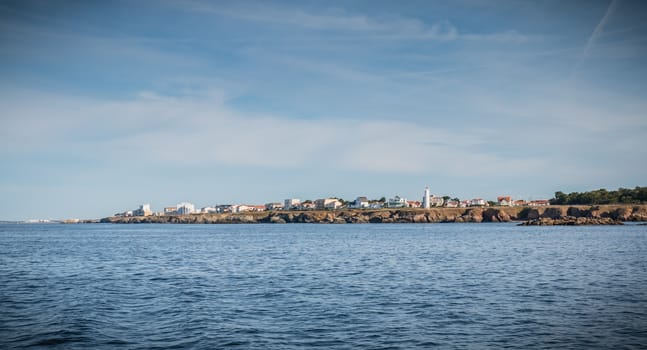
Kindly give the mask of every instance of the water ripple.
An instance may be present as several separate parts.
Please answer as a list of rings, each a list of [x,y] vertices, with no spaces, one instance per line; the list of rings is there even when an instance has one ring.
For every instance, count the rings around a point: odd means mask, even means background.
[[[127,349],[277,349],[330,348],[339,349],[484,348],[573,349],[647,348],[647,230],[646,226],[522,228],[507,224],[433,225],[139,225],[0,225],[0,348]]]

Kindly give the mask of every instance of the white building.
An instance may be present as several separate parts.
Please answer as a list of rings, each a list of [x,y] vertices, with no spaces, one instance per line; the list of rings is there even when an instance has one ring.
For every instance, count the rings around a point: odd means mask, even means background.
[[[367,197],[360,196],[359,198],[358,196],[351,206],[351,208],[359,209],[368,208],[369,206],[369,201],[367,198]]]
[[[487,204],[485,200],[480,198],[475,198],[470,201],[470,206],[486,206]]]
[[[391,208],[400,208],[407,207],[408,205],[406,198],[403,198],[397,195],[395,197],[388,200],[386,204],[386,207]]]
[[[297,199],[294,198],[290,199],[285,199],[283,209],[285,210],[289,210],[298,209],[300,203],[301,203],[300,199]]]
[[[512,204],[513,202],[510,196],[499,196],[497,199],[499,205],[502,206],[511,206],[514,204]]]
[[[132,215],[135,216],[148,216],[152,215],[152,210],[151,212],[150,204],[141,204],[138,209],[132,211]]]
[[[269,203],[265,204],[266,211],[267,210],[283,210],[284,206],[284,204],[276,202],[271,202],[273,203]]]
[[[311,202],[306,201],[297,205],[297,209],[300,210],[311,210],[315,209],[315,204]]]
[[[430,207],[430,192],[429,187],[425,187],[425,188],[422,200],[422,208],[429,209]]]
[[[212,207],[208,206],[200,209],[200,213],[204,213],[207,214],[212,213],[216,213],[217,211],[215,207]]]
[[[182,202],[178,204],[177,203],[176,210],[177,215],[186,215],[195,213],[195,208],[194,204],[187,202]]]
[[[430,205],[433,207],[439,207],[443,206],[444,202],[444,199],[441,197],[436,196],[432,196],[430,199]]]
[[[330,209],[337,209],[341,207],[342,206],[342,202],[337,199],[333,198],[327,198],[323,199],[317,199],[315,202],[315,208],[319,210]]]

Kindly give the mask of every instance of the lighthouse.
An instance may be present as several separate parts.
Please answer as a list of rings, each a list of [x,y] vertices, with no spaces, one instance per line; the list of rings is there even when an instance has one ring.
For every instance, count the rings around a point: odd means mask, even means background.
[[[430,192],[429,187],[425,187],[422,203],[423,208],[428,209],[430,208]]]

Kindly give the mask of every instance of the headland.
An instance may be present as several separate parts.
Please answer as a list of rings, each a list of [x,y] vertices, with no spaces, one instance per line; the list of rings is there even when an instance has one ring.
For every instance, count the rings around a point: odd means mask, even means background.
[[[388,209],[355,209],[291,211],[271,211],[236,213],[222,213],[156,216],[107,217],[99,221],[103,223],[135,224],[144,223],[209,224],[312,223],[346,224],[379,223],[444,223],[521,222],[525,225],[587,225],[620,224],[626,221],[647,221],[647,205],[643,204],[628,205],[620,204],[616,205],[559,205],[539,207],[497,207],[475,208],[432,208],[428,209],[412,208]]]

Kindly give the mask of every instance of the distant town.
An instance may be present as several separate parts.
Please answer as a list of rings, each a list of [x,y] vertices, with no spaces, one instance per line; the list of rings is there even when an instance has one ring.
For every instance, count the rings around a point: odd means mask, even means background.
[[[141,204],[139,208],[113,214],[117,217],[146,216],[172,216],[196,214],[256,212],[269,211],[292,211],[355,209],[409,208],[430,208],[435,207],[456,208],[502,206],[546,206],[550,204],[549,200],[524,200],[520,199],[514,200],[511,196],[505,195],[497,197],[497,201],[487,201],[481,198],[463,199],[432,195],[430,189],[425,187],[421,200],[411,200],[397,195],[392,198],[369,199],[364,196],[359,196],[353,202],[334,197],[311,200],[302,200],[295,198],[286,199],[281,202],[273,202],[262,204],[222,204],[198,208],[190,202],[182,202],[172,206],[165,207],[160,211],[153,211],[150,204]]]

